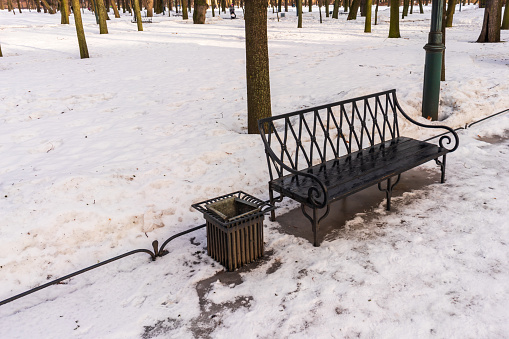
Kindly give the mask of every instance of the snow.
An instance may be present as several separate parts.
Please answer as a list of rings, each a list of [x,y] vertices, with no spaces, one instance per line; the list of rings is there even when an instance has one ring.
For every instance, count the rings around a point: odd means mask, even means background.
[[[4,57],[0,59],[0,211],[0,301],[77,270],[137,248],[150,248],[153,240],[161,242],[176,233],[203,223],[202,215],[190,208],[190,204],[240,189],[266,200],[268,174],[260,136],[246,134],[244,21],[208,17],[206,25],[194,25],[177,17],[158,16],[139,33],[127,15],[108,21],[109,35],[99,35],[94,16],[86,10],[83,16],[90,59],[80,60],[74,24],[60,25],[60,16],[25,11],[15,14],[0,10],[0,42]],[[460,148],[448,157],[446,184],[430,184],[393,198],[393,211],[385,212],[381,194],[380,203],[342,225],[316,249],[303,238],[282,231],[279,222],[265,221],[266,257],[256,265],[231,274],[222,272],[223,268],[206,255],[206,237],[204,229],[176,239],[167,246],[169,254],[152,262],[147,254],[137,254],[76,277],[0,307],[0,337],[167,338],[213,337],[282,338],[418,337],[503,338],[509,333],[509,224],[507,220],[509,114],[503,114],[460,132]],[[380,25],[372,26],[373,34],[363,34],[364,19],[346,22],[346,15],[318,22],[318,12],[304,13],[304,29],[297,29],[294,11],[278,22],[270,10],[268,30],[271,77],[271,103],[275,114],[394,88],[406,113],[420,120],[424,51],[429,29],[430,6],[422,16],[415,7],[414,14],[401,21],[401,39],[387,39],[389,12],[383,7],[379,12]],[[476,44],[484,13],[475,6],[465,6],[454,15],[454,27],[447,30],[446,81],[442,83],[440,123],[457,128],[509,107],[509,63],[506,44]],[[293,201],[283,200],[278,216],[298,206]],[[405,125],[404,135],[422,137],[424,132]],[[435,164],[426,164],[423,171],[437,173]],[[498,143],[483,141],[493,136],[502,137]],[[502,31],[502,40],[508,40],[508,31]]]

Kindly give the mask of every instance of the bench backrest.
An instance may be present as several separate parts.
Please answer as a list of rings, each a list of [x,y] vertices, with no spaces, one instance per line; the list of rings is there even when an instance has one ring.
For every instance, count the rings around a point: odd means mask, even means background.
[[[259,120],[259,128],[266,150],[270,176],[271,180],[286,175],[289,171],[283,167],[280,162],[294,170],[301,170],[367,148],[392,140],[400,136],[397,115],[396,89],[351,99]],[[280,159],[279,163],[274,159]]]

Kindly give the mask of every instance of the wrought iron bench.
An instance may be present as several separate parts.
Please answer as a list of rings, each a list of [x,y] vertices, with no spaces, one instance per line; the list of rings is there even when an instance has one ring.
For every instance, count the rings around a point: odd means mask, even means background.
[[[152,17],[145,16],[143,17],[142,18],[142,23],[152,23]],[[137,23],[137,19],[136,15],[134,15],[132,20],[130,21],[133,23]]]
[[[311,222],[314,235],[314,246],[318,246],[317,237],[320,222],[328,215],[331,203],[376,184],[381,191],[385,191],[389,211],[392,191],[400,179],[401,173],[434,159],[441,169],[441,182],[445,182],[446,154],[455,151],[459,144],[458,136],[454,130],[445,126],[422,124],[412,119],[403,111],[396,98],[396,89],[387,91],[259,120],[258,125],[265,148],[270,175],[269,194],[271,204],[282,201],[285,196],[300,202],[303,214]],[[437,145],[428,142],[400,136],[398,120],[398,112],[408,121],[420,127],[445,129],[445,134],[440,136]],[[323,215],[319,216],[318,209],[327,208]],[[271,211],[271,220],[275,221],[275,212]],[[279,192],[279,197],[274,198],[274,191]],[[312,213],[306,212],[306,207],[311,209]],[[386,188],[381,186],[386,180]]]

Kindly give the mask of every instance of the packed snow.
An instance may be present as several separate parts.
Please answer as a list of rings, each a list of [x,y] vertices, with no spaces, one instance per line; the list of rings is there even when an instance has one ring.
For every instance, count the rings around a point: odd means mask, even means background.
[[[74,24],[60,25],[60,15],[0,11],[0,128],[0,301],[77,270],[137,248],[151,249],[151,244],[203,223],[203,218],[190,204],[239,190],[266,200],[268,175],[261,137],[247,134],[244,23],[240,8],[234,21],[226,14],[207,18],[207,25],[196,25],[179,17],[158,16],[139,33],[127,13],[108,22],[109,34],[101,36],[93,14],[85,9],[83,16],[90,59],[80,59]],[[460,148],[448,157],[446,184],[432,183],[393,198],[393,210],[387,213],[381,192],[378,203],[339,226],[317,248],[298,235],[283,231],[280,222],[265,221],[266,256],[257,263],[230,274],[206,254],[206,235],[203,229],[176,239],[167,246],[169,254],[152,262],[148,254],[137,254],[55,285],[0,307],[0,338],[226,338],[373,338],[505,338],[509,332],[509,196],[509,112],[460,131]],[[425,50],[430,23],[430,6],[420,15],[416,6],[413,14],[400,21],[401,39],[388,39],[389,10],[381,6],[378,25],[372,27],[372,33],[363,33],[364,18],[346,22],[346,14],[337,20],[324,17],[320,25],[317,6],[312,13],[304,12],[304,28],[297,29],[294,11],[279,19],[269,9],[268,24],[272,111],[274,115],[394,88],[405,111],[418,121],[430,123],[420,116]],[[455,10],[454,27],[447,29],[446,81],[441,84],[440,123],[456,129],[509,107],[509,58],[507,43],[476,44],[485,11],[472,5]],[[279,206],[278,216],[299,206],[286,198]],[[406,125],[401,134],[421,138],[424,132]],[[432,163],[422,166],[421,173],[438,173],[438,168]],[[502,40],[509,40],[509,31],[502,31]]]

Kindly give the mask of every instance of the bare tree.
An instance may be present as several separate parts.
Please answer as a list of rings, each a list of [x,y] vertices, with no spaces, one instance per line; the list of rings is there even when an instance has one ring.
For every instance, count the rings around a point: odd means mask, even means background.
[[[45,1],[47,0],[41,0],[41,2],[45,10],[46,10],[51,14],[55,14],[55,12],[51,6]]]
[[[147,16],[148,17],[153,17],[154,0],[147,0],[146,4]]]
[[[106,19],[107,14],[103,0],[95,0],[97,5],[97,10],[99,18],[100,35],[101,34],[108,34]]]
[[[501,18],[501,13],[500,0],[486,0],[486,4],[483,25],[480,35],[477,42],[481,43],[488,42],[500,42]]]
[[[135,16],[136,16],[136,19],[138,31],[143,31],[142,19],[141,16],[140,5],[139,0],[133,0]]]
[[[302,28],[302,12],[303,6],[302,4],[303,0],[297,0],[297,5],[296,3],[298,14],[298,24],[297,28]]]
[[[85,37],[82,20],[80,9],[80,7],[79,0],[71,0],[71,1],[76,29],[79,47],[80,51],[80,55],[81,59],[88,58],[89,58],[89,55]]]
[[[376,0],[375,15],[374,21],[374,25],[377,25],[378,16],[379,0]]]
[[[205,24],[206,16],[206,12],[208,8],[208,4],[207,4],[206,0],[194,0],[194,4],[193,23],[196,24]]]
[[[389,38],[400,38],[399,21],[399,0],[390,0],[390,17]]]
[[[271,108],[268,47],[267,28],[267,4],[266,0],[245,0],[245,31],[246,53],[247,104],[248,126],[248,134],[254,134],[258,133],[258,120],[272,115]]]
[[[360,4],[360,0],[353,0],[352,4],[351,5],[349,14],[347,20],[356,20],[357,14]]]
[[[60,8],[61,14],[61,24],[69,24],[69,14],[68,9],[69,11],[68,5],[68,1],[66,0],[60,0],[60,4],[61,10]]]
[[[366,3],[366,9],[365,24],[365,28],[364,32],[367,33],[371,33],[371,23],[372,5],[372,0],[367,0]]]
[[[115,17],[116,18],[120,18],[120,16],[118,8],[116,4],[115,5],[115,0],[111,0],[113,5],[113,7],[112,5],[113,9]],[[124,11],[125,13],[125,10]]]
[[[187,20],[188,18],[187,4],[187,0],[182,0],[182,16],[183,20]]]
[[[339,0],[335,0],[334,3],[333,7],[333,11],[332,18],[337,19],[338,19],[339,7]]]
[[[455,11],[456,0],[448,0],[446,16],[445,26],[448,27],[452,27],[453,22],[453,18]]]

